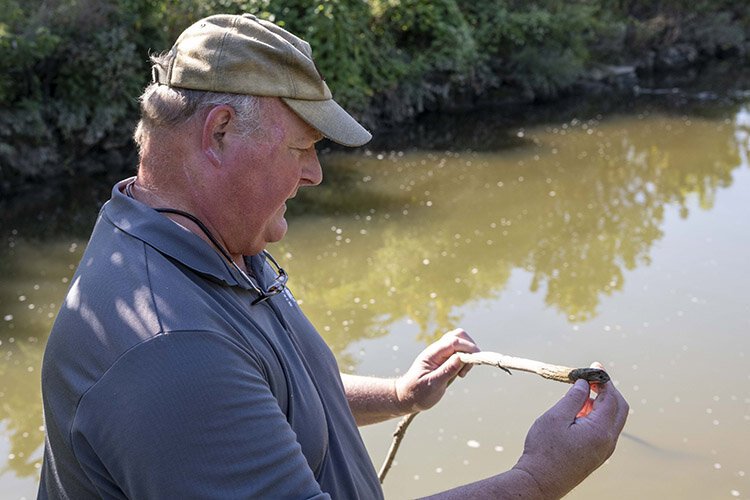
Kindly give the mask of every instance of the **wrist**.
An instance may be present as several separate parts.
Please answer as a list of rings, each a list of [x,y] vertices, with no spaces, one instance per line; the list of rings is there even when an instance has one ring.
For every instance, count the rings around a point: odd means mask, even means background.
[[[392,379],[392,390],[394,406],[399,415],[405,415],[414,411],[412,398],[409,397],[409,390],[404,385],[405,383],[403,377]]]
[[[528,470],[527,466],[521,465],[520,461],[512,467],[508,473],[514,476],[516,481],[520,482],[523,486],[522,490],[528,493],[530,499],[540,499],[553,498],[546,495],[544,490],[532,471]]]
[[[579,481],[571,484],[564,475],[561,475],[559,469],[542,457],[536,457],[528,456],[525,451],[511,470],[525,476],[526,483],[530,491],[534,491],[540,496],[532,498],[549,499],[559,499],[565,496]]]

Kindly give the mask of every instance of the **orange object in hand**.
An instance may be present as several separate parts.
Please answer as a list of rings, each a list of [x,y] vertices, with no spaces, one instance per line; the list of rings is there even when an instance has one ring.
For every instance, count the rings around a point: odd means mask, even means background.
[[[599,391],[600,384],[596,382],[589,382],[590,389],[594,396],[588,398],[579,412],[576,416],[576,418],[585,417],[592,411],[594,402],[596,395]],[[598,362],[591,363],[591,368],[603,369],[604,368],[602,364]]]

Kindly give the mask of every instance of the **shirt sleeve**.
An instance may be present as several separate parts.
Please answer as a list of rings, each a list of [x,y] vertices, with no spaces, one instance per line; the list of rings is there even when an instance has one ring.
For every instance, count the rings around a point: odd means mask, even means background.
[[[320,488],[283,413],[263,375],[263,369],[253,352],[221,335],[208,332],[176,332],[154,338],[127,351],[81,399],[71,434],[72,446],[80,463],[103,497],[150,499],[173,498],[330,498]]]

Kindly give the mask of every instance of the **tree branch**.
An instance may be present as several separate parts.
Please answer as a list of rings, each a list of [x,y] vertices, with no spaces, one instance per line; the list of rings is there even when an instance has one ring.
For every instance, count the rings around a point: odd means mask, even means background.
[[[590,382],[605,383],[610,380],[609,375],[603,370],[595,368],[573,368],[559,365],[555,365],[528,359],[509,356],[489,351],[483,351],[476,353],[458,353],[459,357],[463,363],[475,365],[487,365],[494,366],[512,374],[511,370],[523,371],[537,374],[548,379],[566,383],[573,383],[580,378]],[[420,412],[415,412],[407,415],[400,420],[393,434],[393,439],[385,460],[379,472],[379,479],[382,484],[392,464],[409,425]]]

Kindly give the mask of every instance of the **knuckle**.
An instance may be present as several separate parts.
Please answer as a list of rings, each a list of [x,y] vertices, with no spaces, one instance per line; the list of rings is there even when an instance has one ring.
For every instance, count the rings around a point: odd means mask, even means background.
[[[469,336],[468,335],[464,329],[460,328],[456,328],[446,333],[445,336],[461,337],[465,338]]]

